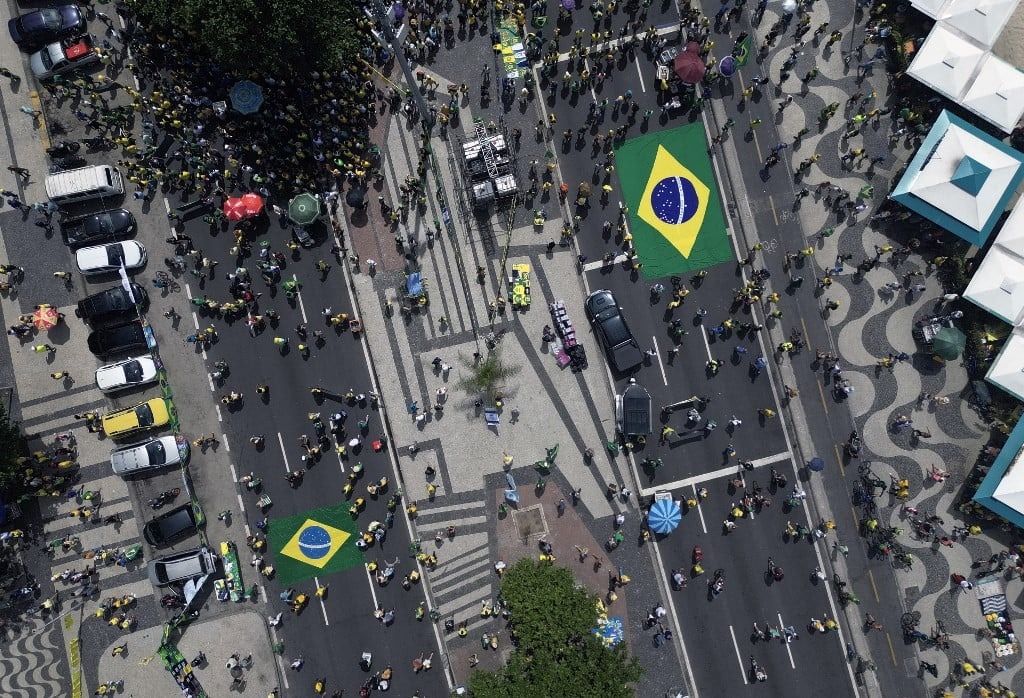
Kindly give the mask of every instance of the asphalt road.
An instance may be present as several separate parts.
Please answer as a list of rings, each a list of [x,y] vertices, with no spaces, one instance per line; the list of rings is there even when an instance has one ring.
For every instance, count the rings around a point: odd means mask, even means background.
[[[784,513],[779,496],[774,507],[728,536],[721,535],[721,521],[733,500],[724,478],[706,484],[711,494],[701,507],[701,522],[689,514],[680,529],[659,544],[667,567],[688,566],[693,544],[704,547],[708,571],[720,566],[727,571],[727,597],[704,603],[704,585],[698,582],[676,596],[699,594],[699,603],[684,602],[683,640],[687,642],[698,687],[743,681],[748,655],[753,652],[773,676],[785,677],[794,670],[801,673],[800,686],[816,692],[850,692],[843,647],[836,636],[807,638],[804,628],[810,617],[831,613],[822,589],[811,586],[810,573],[818,561],[811,545],[783,543],[782,534],[787,519],[807,521],[803,512]],[[766,375],[755,378],[746,370],[750,359],[759,354],[754,338],[740,337],[705,345],[695,321],[690,327],[696,306],[705,308],[714,325],[726,317],[733,290],[743,284],[738,267],[717,266],[675,313],[689,326],[679,354],[664,361],[670,344],[663,304],[651,302],[647,282],[634,277],[620,264],[587,272],[591,288],[608,288],[615,293],[642,348],[657,347],[659,355],[637,372],[636,377],[651,393],[655,407],[696,394],[714,398],[704,413],[723,425],[734,414],[744,422],[732,437],[722,428],[711,435],[644,449],[637,457],[661,457],[666,465],[657,471],[640,471],[655,484],[676,482],[729,466],[722,450],[731,442],[740,460],[787,460],[789,448],[778,421],[759,423],[756,409],[777,404]],[[774,289],[782,291],[788,280],[781,255],[807,246],[793,203],[798,186],[785,165],[763,173],[763,156],[778,139],[774,131],[777,101],[790,92],[800,94],[800,83],[792,76],[783,91],[767,85],[745,106],[739,104],[739,93],[760,66],[753,62],[741,71],[734,84],[714,92],[738,127],[732,133],[741,166],[720,184],[727,219],[736,220],[731,203],[744,197],[757,217],[757,235],[766,247],[756,266],[770,270]],[[577,182],[604,183],[602,171],[597,178],[591,139],[564,142],[561,131],[583,125],[590,100],[613,99],[629,88],[641,110],[656,111],[648,125],[638,119],[627,136],[683,124],[690,116],[660,117],[653,87],[654,63],[640,51],[635,59],[621,59],[602,86],[574,101],[566,91],[552,98],[542,85],[546,111],[558,115],[554,136],[562,178],[573,192]],[[833,511],[849,511],[849,500],[834,446],[849,434],[850,416],[831,398],[823,407],[814,374],[803,370],[799,382],[815,446],[831,465],[824,477]],[[812,281],[785,296],[784,330],[800,329],[813,347],[829,347],[829,338],[822,320],[823,299],[813,293],[814,263],[809,262],[794,271]],[[592,262],[620,249],[615,240],[602,239],[601,223],[616,218],[616,196],[603,209],[594,196],[577,238],[582,253]],[[803,638],[787,648],[749,647],[752,622],[795,625]],[[875,595],[871,608],[898,615],[896,595],[880,594],[868,576],[867,558],[854,554],[849,562],[852,586],[866,599],[868,580]],[[879,681],[913,692],[901,667],[881,660]],[[768,586],[762,581],[769,553],[789,573],[783,582]],[[876,657],[885,658],[891,653],[880,633],[869,635]],[[703,367],[709,357],[727,360],[727,365],[711,379]],[[812,94],[803,105],[812,123],[824,102]],[[627,122],[623,114],[609,113],[601,132]],[[745,124],[755,117],[765,122],[755,135],[744,138]],[[831,25],[841,27],[850,19],[846,8],[831,15]],[[733,362],[732,347],[741,342],[749,348],[745,357]],[[871,563],[883,581],[892,573],[884,561]],[[793,73],[800,76],[814,64],[802,55]],[[802,463],[782,464],[792,483]],[[844,542],[855,543],[851,522],[844,520]],[[752,31],[745,15],[731,32]],[[769,477],[758,470],[747,478],[765,485]],[[812,363],[813,355],[805,352],[793,361]],[[682,433],[680,412],[669,422]],[[731,44],[730,38],[716,35],[716,43]],[[778,43],[778,51],[788,50],[788,38]],[[763,555],[750,556],[750,550],[764,551]]]
[[[300,298],[288,303],[281,291],[264,286],[254,258],[242,261],[254,277],[253,292],[260,292],[259,313],[273,307],[282,317],[277,328],[270,326],[254,339],[242,320],[229,324],[199,314],[200,328],[213,321],[220,338],[207,352],[207,371],[217,359],[229,362],[230,373],[214,391],[218,397],[234,390],[244,394],[244,405],[237,409],[221,408],[238,477],[250,472],[263,479],[264,490],[274,501],[268,512],[270,520],[342,502],[345,474],[354,462],[361,462],[366,471],[356,490],[368,503],[358,521],[361,527],[385,518],[387,496],[375,500],[365,494],[364,485],[386,474],[391,481],[391,493],[396,487],[388,453],[375,453],[368,444],[384,432],[380,411],[343,401],[340,396],[352,388],[357,393],[372,392],[362,342],[347,331],[336,332],[325,325],[321,309],[353,313],[341,268],[328,252],[334,240],[318,237],[318,247],[293,254],[283,246],[290,237],[272,213],[268,231],[259,237],[271,242],[271,250],[288,254],[281,278],[297,277],[303,283]],[[396,670],[393,688],[405,695],[418,688],[433,696],[447,690],[438,656],[434,670],[412,677],[411,659],[437,650],[430,621],[415,622],[413,612],[424,597],[419,585],[406,592],[396,580],[384,588],[372,584],[363,568],[352,568],[317,580],[330,588],[324,605],[316,598],[299,617],[288,614],[282,628],[286,658],[305,657],[306,667],[294,684],[327,674],[329,690],[341,687],[355,693],[365,676],[356,668],[363,650],[374,653],[374,671],[392,663]],[[325,423],[330,412],[346,410],[348,439],[359,431],[357,421],[370,415],[365,445],[343,464],[331,449],[307,471],[302,485],[292,489],[283,477],[287,470],[303,467],[299,436],[316,437],[307,413],[320,412]],[[222,302],[229,299],[227,274],[238,265],[229,251],[231,234],[220,234],[213,240],[201,218],[186,221],[184,230],[207,256],[220,262],[214,278],[201,283],[199,292]],[[400,560],[398,576],[414,570],[415,560],[408,554],[409,536],[400,511],[385,543],[368,550],[366,560]],[[325,329],[324,343],[309,342],[311,355],[304,359],[296,349],[300,339],[294,327],[307,321],[309,330]],[[396,622],[387,628],[371,616],[376,604],[396,611]],[[278,598],[280,584],[267,582],[271,615],[287,607]],[[240,487],[251,526],[259,515],[255,496]],[[289,337],[292,351],[283,354],[272,342],[274,336]],[[318,405],[308,388],[321,385],[330,394]],[[323,277],[313,266],[320,258],[329,261],[333,268]],[[249,440],[254,433],[266,436],[263,448],[256,448]],[[262,399],[256,392],[257,383],[269,385],[269,397]],[[299,591],[311,592],[311,582],[295,585]]]

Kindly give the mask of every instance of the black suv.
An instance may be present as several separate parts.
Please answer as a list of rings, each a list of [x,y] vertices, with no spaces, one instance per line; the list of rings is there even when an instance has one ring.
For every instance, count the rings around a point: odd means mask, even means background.
[[[148,349],[145,333],[141,323],[137,321],[132,321],[93,331],[89,335],[87,341],[88,347],[91,352],[102,359],[115,355],[140,351]]]
[[[641,364],[643,359],[639,346],[631,332],[611,291],[605,290],[597,290],[590,294],[585,301],[585,307],[604,345],[610,362],[616,371],[625,372]]]
[[[64,244],[74,248],[87,245],[92,245],[104,242],[124,240],[133,236],[137,228],[135,218],[131,212],[123,208],[109,210],[68,221],[62,224],[61,233]]]
[[[144,539],[153,546],[158,548],[167,546],[179,539],[192,534],[197,530],[196,516],[192,504],[188,503],[171,510],[147,523],[143,530]]]
[[[120,319],[127,315],[136,313],[136,309],[143,311],[148,306],[149,300],[147,291],[137,284],[131,282],[130,286],[135,300],[134,305],[123,285],[118,285],[89,296],[78,302],[75,312],[76,316],[92,324],[97,324],[116,319]]]

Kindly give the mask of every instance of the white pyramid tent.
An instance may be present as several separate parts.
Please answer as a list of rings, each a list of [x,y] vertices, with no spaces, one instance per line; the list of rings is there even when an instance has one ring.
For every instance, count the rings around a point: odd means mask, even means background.
[[[946,24],[988,48],[993,46],[1021,0],[950,0],[940,17]]]
[[[1024,458],[1024,451],[1019,451],[1014,455],[1011,463],[996,487],[991,496],[995,499],[1018,512],[1024,512],[1024,466],[1022,462]]]
[[[1024,73],[1014,66],[994,56],[989,55],[983,60],[976,79],[962,99],[963,106],[1002,129],[1006,133],[1012,132],[1024,113]]]
[[[974,77],[986,52],[982,48],[947,29],[939,22],[931,31],[909,67],[907,73],[930,88],[957,101],[966,91]]]
[[[1020,400],[1024,400],[1024,331],[1018,328],[1007,340],[986,376],[986,380],[996,385]],[[1024,506],[1019,509],[1024,512]]]
[[[1024,259],[1024,195],[1017,200],[1010,214],[1000,229],[994,241],[996,245]]]
[[[965,291],[964,297],[1010,324],[1017,324],[1024,316],[1024,260],[996,245],[988,251]]]
[[[912,0],[911,5],[916,9],[931,18],[937,19],[941,14],[949,0]]]

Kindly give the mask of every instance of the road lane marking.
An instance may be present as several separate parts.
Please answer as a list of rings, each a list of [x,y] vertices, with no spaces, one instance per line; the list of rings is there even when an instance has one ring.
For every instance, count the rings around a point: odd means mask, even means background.
[[[826,415],[828,414],[828,407],[822,385],[819,381],[815,380],[816,384],[818,388],[821,401],[823,405]]]
[[[736,472],[736,466],[732,465],[724,468],[669,483],[661,484],[653,487],[641,489],[640,494],[648,497],[658,491],[664,491],[680,489],[710,481],[723,477],[734,477]],[[781,462],[792,459],[789,452],[783,452],[751,461],[754,468]]]
[[[298,280],[297,275],[293,274],[292,279],[297,283],[296,295],[300,311],[303,319],[303,323],[307,323],[308,321],[304,305],[302,298],[301,286],[298,285]]]
[[[287,677],[287,668],[284,663],[283,654],[275,652],[275,657],[279,667],[279,674],[286,690],[289,689],[289,683]],[[274,644],[277,645],[280,641],[277,632],[276,627],[272,626],[271,625],[270,630]]]
[[[223,418],[222,413],[220,407],[220,405],[215,403],[215,405],[214,405],[217,416],[219,422],[223,422]]]
[[[624,263],[628,258],[623,252],[615,256],[611,262],[605,262],[604,259],[586,263],[583,267],[584,272],[599,269],[606,268],[614,266],[614,265]]]
[[[230,448],[227,437],[225,433],[222,433],[221,439],[221,443],[222,442],[226,452],[230,452]]]
[[[834,445],[834,448],[838,465],[840,469],[842,478],[845,477],[845,468],[843,464],[843,460],[840,454],[839,450],[838,445]]]
[[[790,641],[786,640],[784,643],[787,649],[792,669],[795,669],[795,663],[791,649],[790,645]],[[777,615],[780,622],[780,630],[786,627],[780,612]]]
[[[779,221],[773,197],[769,193],[768,198],[773,217],[776,227],[780,226],[779,225]]]
[[[652,336],[652,346],[656,353],[655,358],[662,374],[664,385],[668,385],[667,377],[663,363],[661,359],[661,355],[656,336]]]
[[[713,360],[712,359],[708,337],[708,332],[702,323],[698,326],[706,349],[706,353],[709,361]]]
[[[746,669],[739,651],[738,645],[734,631],[733,626],[729,625],[729,630],[739,666],[741,676],[745,685],[749,683]]]
[[[284,465],[286,473],[291,472],[283,440],[282,434],[279,432],[277,432],[278,441],[282,452],[282,456],[284,461]]]
[[[590,45],[589,55],[602,55],[618,47],[625,39],[631,37],[621,37]],[[678,32],[679,28],[676,24],[672,24],[661,27],[655,29],[655,35],[662,36]],[[556,62],[562,62],[570,60],[569,52],[559,53]],[[534,62],[532,65],[536,66],[538,62]],[[636,44],[634,44],[634,51],[635,53]]]
[[[374,585],[374,581],[368,568],[364,564],[364,569],[370,590],[373,601],[374,606],[374,610],[381,608],[377,599],[375,590]]]
[[[640,85],[642,92],[646,92],[644,81],[642,76],[642,72],[636,52],[634,50],[634,62],[636,66],[638,73],[638,77]]]
[[[880,598],[876,584],[871,569],[867,569],[867,574],[876,602],[880,602]]]
[[[668,608],[679,636],[679,643],[674,643],[677,655],[681,660],[686,669],[691,698],[699,698],[695,680],[682,634],[682,628],[675,605],[675,599],[670,588],[665,574],[658,574],[658,583],[664,595],[663,598],[668,600]],[[656,540],[653,545],[647,546],[651,555],[655,558],[654,562],[660,572],[664,573],[667,569],[661,556],[659,544]]]
[[[325,625],[329,625],[329,620],[326,612],[326,608],[323,596],[319,596],[319,598],[325,622]],[[316,590],[320,590],[322,587],[318,579],[318,577],[314,576],[314,581]]]
[[[709,532],[706,525],[705,519],[702,512],[701,499],[697,493],[696,485],[691,485],[694,493],[694,498],[697,502],[697,509],[698,513],[701,523],[703,531],[705,534]]]

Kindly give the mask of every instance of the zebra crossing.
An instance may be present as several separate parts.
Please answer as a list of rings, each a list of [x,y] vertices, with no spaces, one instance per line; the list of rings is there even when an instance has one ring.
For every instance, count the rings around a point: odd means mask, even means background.
[[[457,532],[454,538],[443,537],[443,541],[437,548],[439,563],[429,576],[434,607],[445,617],[459,622],[466,621],[468,631],[488,626],[492,619],[481,617],[479,612],[484,604],[493,605],[497,595],[500,578],[494,572],[493,565],[496,558],[494,534],[488,522],[487,505],[483,498],[485,492],[479,491],[479,501],[450,503],[446,497],[438,496],[431,502],[420,502],[416,522],[417,528],[421,533],[434,530],[443,532],[449,526],[454,526]],[[429,550],[434,544],[424,540],[424,548]]]

